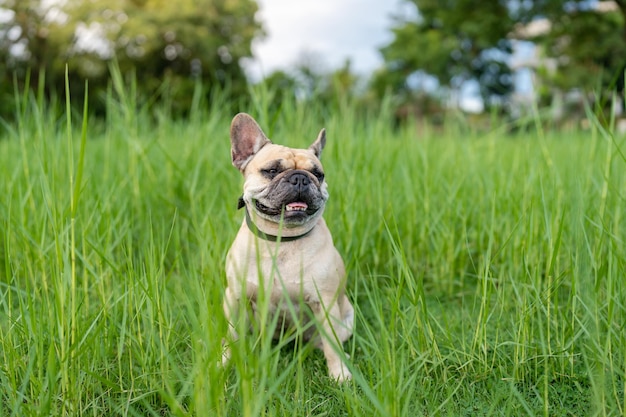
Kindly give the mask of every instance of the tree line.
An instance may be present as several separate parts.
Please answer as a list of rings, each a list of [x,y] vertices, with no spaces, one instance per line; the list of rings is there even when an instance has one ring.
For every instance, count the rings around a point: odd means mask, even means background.
[[[404,13],[391,17],[393,40],[380,49],[385,64],[364,80],[353,73],[349,63],[328,73],[304,62],[288,70],[274,72],[261,81],[271,89],[297,95],[300,100],[313,99],[337,102],[349,97],[365,106],[375,105],[385,97],[392,97],[398,117],[436,114],[448,108],[465,84],[475,85],[485,109],[511,114],[515,99],[515,75],[521,65],[531,72],[539,106],[573,91],[578,98],[595,100],[597,106],[624,106],[624,72],[626,65],[626,0],[599,1],[587,0],[404,0]],[[107,0],[0,0],[0,117],[7,118],[13,111],[16,92],[28,88],[52,100],[64,97],[67,76],[72,97],[82,97],[88,79],[90,107],[94,112],[104,111],[103,97],[111,88],[111,67],[130,80],[143,101],[158,102],[168,98],[174,115],[186,115],[200,86],[207,99],[218,90],[237,100],[245,96],[249,83],[242,65],[242,59],[252,58],[252,42],[264,36],[263,24],[256,16],[258,5],[255,0]],[[532,45],[534,53],[532,61],[520,65],[512,62],[514,47],[522,42]]]
[[[234,96],[245,91],[247,81],[240,63],[241,58],[251,57],[251,40],[263,36],[262,24],[254,17],[258,7],[254,0],[68,0],[61,1],[22,0],[5,0],[0,6],[0,60],[5,63],[0,70],[3,113],[13,97],[15,84],[20,89],[28,83],[36,92],[42,89],[49,98],[64,96],[66,70],[68,75],[72,97],[83,98],[84,81],[88,80],[93,109],[103,108],[98,99],[110,86],[110,66],[114,65],[120,73],[132,79],[133,86],[147,100],[157,101],[166,96],[173,98],[174,110],[182,113],[190,107],[195,86],[200,82],[207,86],[207,94],[217,88],[228,88]]]

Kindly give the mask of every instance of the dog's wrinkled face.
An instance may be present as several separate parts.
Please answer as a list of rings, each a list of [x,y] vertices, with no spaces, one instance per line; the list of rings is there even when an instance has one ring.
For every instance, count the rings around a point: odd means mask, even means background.
[[[240,169],[245,179],[241,207],[244,203],[248,210],[264,219],[273,223],[282,223],[288,228],[304,225],[322,215],[328,195],[323,168],[319,158],[325,143],[325,130],[321,131],[316,141],[307,149],[294,149],[271,143],[253,119],[245,114],[239,114],[233,120],[231,127],[232,158],[234,166]]]
[[[300,225],[305,223],[323,209],[328,196],[322,167],[317,157],[309,150],[294,150],[278,145],[268,144],[252,159],[244,171],[245,180],[243,197],[248,208],[252,208],[259,216],[278,224],[283,218],[285,225]]]

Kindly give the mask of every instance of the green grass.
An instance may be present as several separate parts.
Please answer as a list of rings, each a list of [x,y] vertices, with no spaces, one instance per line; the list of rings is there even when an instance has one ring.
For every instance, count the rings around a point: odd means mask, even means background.
[[[626,411],[626,168],[624,139],[596,126],[587,132],[554,133],[531,129],[527,133],[507,134],[503,128],[482,134],[452,120],[443,131],[414,126],[393,130],[385,113],[361,119],[346,106],[337,111],[293,105],[275,113],[266,105],[272,101],[260,91],[252,108],[240,109],[255,115],[272,140],[294,146],[308,146],[322,126],[327,127],[328,143],[323,156],[331,197],[325,216],[349,271],[349,295],[356,306],[356,335],[345,346],[355,380],[340,387],[327,378],[323,354],[293,337],[271,342],[271,332],[244,334],[226,370],[218,366],[226,328],[221,305],[225,282],[223,260],[243,216],[235,210],[241,187],[240,174],[230,165],[228,131],[232,114],[225,113],[219,101],[202,110],[201,104],[188,122],[171,121],[165,112],[157,112],[155,124],[131,98],[108,99],[107,121],[82,121],[80,116],[25,98],[16,112],[18,119],[0,141],[0,416],[164,416],[456,416],[497,415],[590,416],[623,415]]]

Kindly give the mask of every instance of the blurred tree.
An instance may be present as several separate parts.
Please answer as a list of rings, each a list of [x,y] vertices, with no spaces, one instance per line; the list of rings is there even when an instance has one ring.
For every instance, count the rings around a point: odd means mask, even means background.
[[[348,59],[346,59],[343,65],[334,71],[329,76],[329,84],[327,88],[327,94],[336,99],[350,98],[351,97],[358,93],[359,81],[359,77],[352,71],[352,62]]]
[[[433,77],[440,87],[457,90],[467,81],[476,81],[480,87],[480,93],[486,107],[499,104],[513,91],[511,72],[507,62],[512,48],[507,36],[512,25],[506,1],[446,0],[406,0],[407,4],[415,6],[415,13],[396,17],[393,42],[381,49],[386,64],[384,71],[380,71],[373,81],[373,88],[379,92],[389,87],[406,100],[414,97],[428,95],[428,91],[421,90],[423,78]]]
[[[69,41],[66,30],[62,25],[62,20],[58,13],[58,7],[50,5],[44,7],[39,0],[0,0],[0,116],[13,111],[13,82],[15,78],[23,86],[25,79],[31,68],[33,69],[32,86],[37,87],[39,69],[48,71],[50,79],[56,72],[62,77],[64,64],[61,56],[62,44]],[[46,72],[41,70],[42,75]]]
[[[80,90],[84,79],[90,79],[90,91],[105,89],[108,82],[108,64],[115,61],[123,74],[136,74],[137,89],[147,95],[168,94],[171,102],[183,111],[189,106],[196,81],[202,81],[209,92],[213,86],[228,87],[234,95],[244,92],[247,84],[240,60],[251,55],[251,43],[254,38],[263,35],[261,25],[255,18],[257,7],[255,0],[69,0],[61,1],[29,0],[4,0],[0,5],[6,18],[0,24],[0,56],[6,61],[5,80],[12,72],[22,77],[29,67],[34,75],[44,70],[51,93],[63,91],[64,66],[68,65],[73,89]]]
[[[270,91],[275,92],[289,92],[294,93],[298,86],[298,82],[293,76],[286,72],[282,70],[276,70],[269,75],[264,78],[262,82]]]
[[[527,37],[541,46],[541,55],[545,58],[544,65],[540,65],[537,74],[542,84],[542,101],[549,101],[554,90],[567,91],[575,89],[587,95],[591,93],[598,99],[598,104],[609,106],[614,92],[619,99],[624,110],[624,71],[626,67],[626,0],[604,1],[572,0],[543,0],[530,3],[527,10],[520,11],[526,21],[542,18],[550,22],[545,31]]]
[[[508,61],[511,51],[511,39],[521,37],[535,43],[542,53],[537,74],[540,83],[538,87],[544,103],[550,100],[553,94],[578,89],[585,98],[592,93],[601,93],[598,103],[610,103],[609,97],[617,96],[625,109],[624,72],[626,65],[626,0],[603,1],[585,0],[568,0],[504,1],[483,2],[472,0],[406,0],[406,4],[414,7],[414,12],[396,19],[393,42],[381,49],[386,66],[373,76],[371,87],[380,97],[384,91],[392,91],[405,109],[421,107],[427,108],[434,98],[441,100],[441,91],[456,91],[467,81],[477,81],[485,107],[504,102],[514,88]],[[526,33],[527,24],[543,20],[547,29],[536,33]],[[433,79],[438,87],[433,89]],[[408,110],[413,113],[419,110]]]
[[[330,71],[324,69],[321,58],[317,59],[316,55],[309,53],[300,56],[300,60],[296,63],[290,71],[276,70],[264,78],[260,83],[275,96],[272,107],[280,108],[284,99],[290,100],[295,99],[302,101],[315,101],[333,109],[343,103],[349,102],[354,105],[359,92],[359,76],[352,71],[351,62],[348,58],[341,67]]]

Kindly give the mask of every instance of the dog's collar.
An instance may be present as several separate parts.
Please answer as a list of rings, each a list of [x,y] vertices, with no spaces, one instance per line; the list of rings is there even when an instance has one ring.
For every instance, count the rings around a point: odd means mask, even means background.
[[[311,229],[301,235],[291,236],[277,236],[266,233],[258,229],[252,220],[248,210],[246,207],[245,212],[245,219],[247,226],[252,233],[259,238],[265,240],[272,242],[280,241],[281,242],[285,242],[294,241],[304,237],[310,233],[313,230]]]

